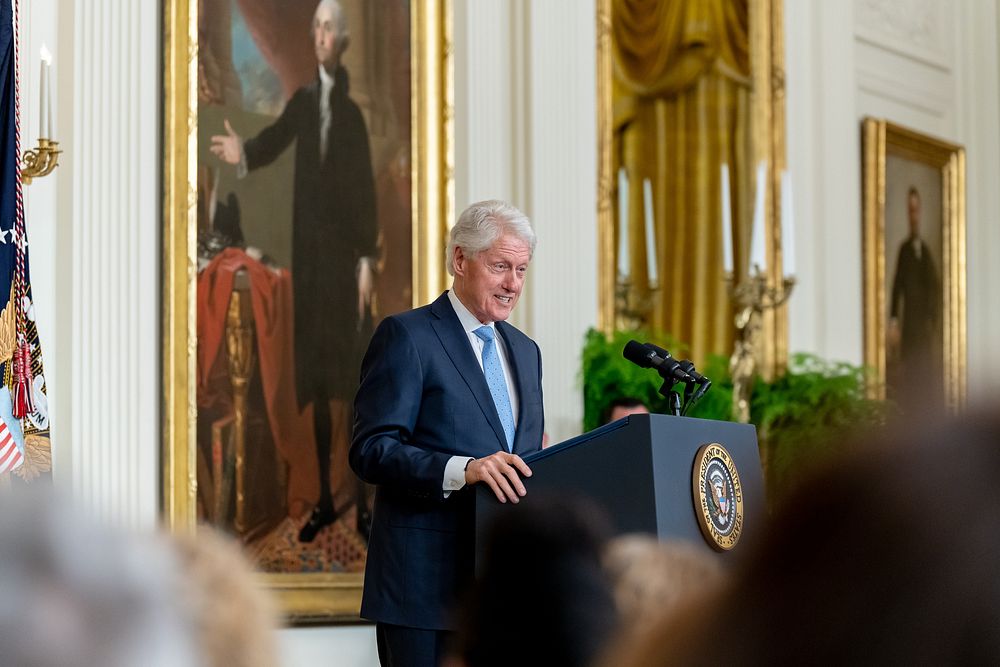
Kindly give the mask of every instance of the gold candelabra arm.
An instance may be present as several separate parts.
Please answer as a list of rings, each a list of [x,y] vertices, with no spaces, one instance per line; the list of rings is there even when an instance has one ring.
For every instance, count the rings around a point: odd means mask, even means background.
[[[650,325],[658,287],[649,286],[647,291],[643,292],[636,283],[626,276],[619,276],[616,285],[615,295],[616,303],[616,326],[620,329],[643,329]]]
[[[776,308],[785,303],[790,296],[795,284],[794,278],[790,276],[784,278],[781,285],[775,286],[768,285],[767,278],[758,268],[738,284],[731,273],[726,276],[730,294],[739,309],[735,317],[736,339],[733,353],[730,359],[730,372],[734,386],[732,410],[734,418],[743,423],[748,423],[750,419],[750,399],[752,392],[763,310]]]
[[[21,182],[25,184],[30,184],[34,178],[44,177],[52,172],[58,165],[59,155],[63,152],[58,149],[59,142],[45,138],[38,138],[38,147],[26,150],[21,158],[22,166],[20,173]]]

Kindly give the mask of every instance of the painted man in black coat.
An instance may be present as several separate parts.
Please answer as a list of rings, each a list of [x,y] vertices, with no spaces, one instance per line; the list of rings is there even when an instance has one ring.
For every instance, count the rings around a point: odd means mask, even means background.
[[[908,193],[908,210],[909,236],[900,246],[892,288],[890,310],[890,342],[898,346],[901,369],[897,381],[897,389],[909,391],[913,390],[937,393],[940,383],[940,350],[934,346],[940,335],[940,293],[937,271],[928,246],[919,236],[921,202],[918,190],[912,186]]]
[[[319,66],[316,80],[296,91],[277,120],[254,137],[245,141],[225,122],[227,134],[212,137],[212,152],[224,161],[237,166],[239,176],[270,163],[295,143],[292,252],[295,372],[299,410],[313,404],[321,490],[320,498],[299,538],[311,542],[319,530],[337,517],[330,487],[331,413],[341,428],[349,423],[349,408],[357,385],[372,290],[372,274],[377,238],[374,184],[366,124],[358,107],[349,97],[348,74],[339,61],[348,44],[346,18],[337,0],[320,0],[313,17],[312,34]]]

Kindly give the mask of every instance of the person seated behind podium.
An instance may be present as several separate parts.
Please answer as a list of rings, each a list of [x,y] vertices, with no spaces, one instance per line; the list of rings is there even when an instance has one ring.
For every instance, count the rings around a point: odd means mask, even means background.
[[[454,277],[454,287],[426,306],[384,319],[374,334],[362,364],[361,382],[355,401],[354,435],[348,461],[361,480],[377,486],[366,569],[361,616],[374,621],[381,664],[438,666],[451,624],[446,612],[472,577],[474,538],[474,484],[487,484],[500,502],[517,503],[526,492],[520,477],[532,474],[520,456],[540,450],[544,425],[540,352],[536,343],[505,321],[519,300],[537,237],[525,214],[501,201],[483,201],[466,208],[451,231],[446,268]]]
[[[649,414],[650,411],[646,404],[638,398],[624,396],[615,399],[609,403],[604,412],[604,418],[601,423],[607,424],[618,420],[632,414]]]
[[[851,457],[803,480],[778,509],[762,541],[744,554],[743,564],[733,572],[733,579],[711,602],[663,623],[629,654],[619,654],[611,664],[627,667],[685,664],[928,664],[1000,664],[1000,580],[997,576],[1000,548],[997,518],[1000,514],[1000,417],[995,414],[974,414],[939,422],[915,423],[858,445]]]
[[[611,530],[602,510],[581,499],[544,493],[532,496],[531,501],[499,512],[488,530],[478,580],[458,612],[459,628],[445,667],[547,667],[554,664],[564,667],[588,667],[617,628],[617,616],[610,583],[600,561]]]

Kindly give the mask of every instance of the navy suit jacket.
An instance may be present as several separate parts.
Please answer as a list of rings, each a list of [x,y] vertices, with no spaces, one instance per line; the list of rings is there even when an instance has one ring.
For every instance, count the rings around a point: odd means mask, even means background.
[[[484,457],[506,448],[506,438],[479,361],[446,293],[429,305],[386,318],[376,330],[362,364],[361,382],[355,401],[354,433],[349,458],[351,467],[361,479],[377,486],[367,561],[361,615],[370,620],[423,629],[452,629],[449,612],[473,573],[474,545],[474,493],[468,486],[444,499],[442,488],[445,465],[452,456]],[[523,455],[540,449],[544,423],[542,399],[540,350],[532,340],[506,322],[496,322],[496,329],[504,341],[520,403],[513,453]]]

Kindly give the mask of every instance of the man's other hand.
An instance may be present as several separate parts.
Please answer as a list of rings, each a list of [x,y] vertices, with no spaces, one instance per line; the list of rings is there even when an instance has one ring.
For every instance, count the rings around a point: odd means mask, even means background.
[[[241,139],[232,128],[228,120],[225,118],[224,123],[227,135],[215,135],[211,137],[211,152],[224,162],[232,165],[236,165],[240,163],[242,148],[241,143]]]
[[[514,503],[519,502],[519,498],[525,495],[526,491],[518,473],[528,478],[533,474],[527,465],[519,456],[502,451],[498,451],[490,456],[470,461],[465,471],[466,484],[486,483],[493,490],[499,501],[503,503],[509,500]]]

